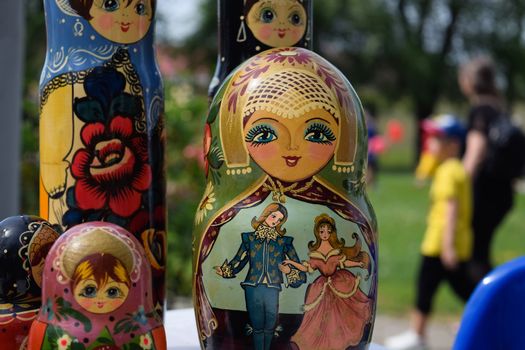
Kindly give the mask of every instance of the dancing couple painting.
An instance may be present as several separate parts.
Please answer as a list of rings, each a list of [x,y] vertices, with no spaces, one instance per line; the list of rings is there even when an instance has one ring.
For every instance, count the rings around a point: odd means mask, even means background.
[[[244,290],[246,306],[250,323],[249,328],[253,337],[254,348],[258,350],[269,350],[279,322],[279,294],[286,277],[285,287],[297,288],[307,281],[306,274],[312,275],[315,279],[308,285],[304,299],[304,316],[299,327],[291,339],[291,349],[309,349],[344,350],[359,343],[372,313],[372,301],[360,288],[361,279],[367,277],[370,264],[370,255],[362,249],[358,234],[351,234],[356,243],[350,247],[345,245],[345,240],[338,237],[335,219],[326,214],[321,214],[314,218],[314,239],[308,243],[308,259],[301,261],[293,244],[294,238],[286,234],[286,230],[283,226],[288,218],[288,212],[285,206],[279,203],[270,203],[262,212],[259,217],[254,217],[251,223],[253,231],[241,233],[241,244],[234,258],[215,268],[216,273],[224,278],[234,278],[249,264],[248,273],[241,285]],[[358,268],[366,271],[356,276],[347,268]]]

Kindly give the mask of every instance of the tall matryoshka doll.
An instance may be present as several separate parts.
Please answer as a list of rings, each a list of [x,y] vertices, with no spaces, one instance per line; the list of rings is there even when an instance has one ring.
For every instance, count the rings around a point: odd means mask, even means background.
[[[166,234],[164,150],[165,137],[163,115],[163,89],[154,54],[154,17],[156,0],[44,0],[48,42],[47,55],[40,82],[40,177],[41,183],[40,200],[41,216],[67,229],[84,222],[105,221],[117,224],[132,232],[143,244],[150,262],[155,286],[154,303],[161,310],[164,303],[164,281]]]
[[[194,300],[203,349],[365,349],[372,335],[377,287],[377,246],[375,217],[364,188],[367,156],[367,136],[362,107],[354,90],[341,72],[317,54],[298,48],[281,48],[264,52],[247,61],[221,87],[211,107],[204,139],[207,163],[207,186],[195,220],[194,251]]]
[[[31,324],[37,316],[41,303],[42,274],[44,267],[45,258],[59,235],[48,222],[38,217],[22,215],[6,218],[0,222],[0,344],[2,349],[15,350],[25,350],[27,342],[27,338]]]
[[[166,338],[160,317],[154,308],[152,300],[151,272],[144,250],[135,237],[125,230],[113,224],[101,222],[80,224],[67,231],[58,239],[47,257],[43,276],[42,307],[37,319],[31,327],[28,345],[28,350],[166,350]]]
[[[219,51],[215,73],[209,88],[209,96],[211,100],[226,77],[243,62],[253,56],[270,48],[295,46],[312,49],[313,0],[218,0],[219,21],[218,25],[219,43]]]

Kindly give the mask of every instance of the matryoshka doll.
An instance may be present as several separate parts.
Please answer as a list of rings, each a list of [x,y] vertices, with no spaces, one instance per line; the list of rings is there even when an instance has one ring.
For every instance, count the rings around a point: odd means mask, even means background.
[[[154,20],[157,0],[44,0],[47,32],[47,52],[40,83],[40,216],[67,229],[84,222],[99,221],[111,222],[123,227],[135,235],[146,249],[152,270],[155,287],[154,303],[160,311],[164,305],[164,289],[166,235],[165,177],[164,160],[165,140],[163,106],[163,88],[155,57],[154,46]]]
[[[208,95],[211,100],[226,77],[240,64],[251,57],[270,48],[295,46],[312,49],[313,0],[218,0],[219,21],[218,23],[219,51],[215,73],[209,87]]]
[[[50,223],[38,217],[24,215],[9,217],[0,222],[0,344],[2,349],[13,350],[25,349],[31,324],[37,316],[41,303],[42,273],[46,256],[59,235],[52,227]]]
[[[69,350],[166,350],[166,339],[162,322],[152,303],[151,271],[144,250],[135,237],[121,227],[110,223],[94,222],[77,225],[64,233],[57,241],[47,257],[43,275],[42,306],[38,317],[31,327],[28,345],[28,350],[46,350],[50,349]]]
[[[315,53],[302,48],[281,48],[266,51],[245,62],[222,86],[212,104],[207,121],[204,143],[207,162],[207,186],[196,215],[194,237],[194,301],[202,347],[208,349],[365,349],[372,335],[377,289],[377,244],[375,215],[366,195],[367,135],[362,106],[350,83],[335,67]]]

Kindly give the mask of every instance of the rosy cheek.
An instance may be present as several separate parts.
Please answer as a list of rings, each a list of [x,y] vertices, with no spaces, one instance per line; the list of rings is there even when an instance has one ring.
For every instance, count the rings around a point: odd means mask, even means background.
[[[114,16],[111,14],[103,14],[92,20],[96,21],[97,27],[102,29],[105,30],[109,30],[111,29],[113,24],[114,24]]]
[[[150,23],[150,20],[144,17],[143,17],[139,19],[138,24],[138,32],[142,34],[144,34],[148,31]]]
[[[253,146],[249,145],[248,150],[250,154],[256,161],[260,160],[261,161],[265,161],[270,160],[276,158],[277,155],[279,151],[279,147],[274,143],[270,143],[265,145]]]
[[[322,162],[329,160],[333,155],[335,150],[335,146],[334,144],[330,145],[325,145],[313,143],[311,143],[308,148],[308,152],[309,156],[313,161],[317,161]]]
[[[303,30],[299,28],[296,28],[291,30],[291,35],[293,39],[298,41],[302,36]]]
[[[258,32],[258,36],[265,40],[267,40],[272,36],[273,32],[273,28],[271,24],[264,24],[266,25],[262,25]]]
[[[83,308],[88,309],[92,308],[94,304],[94,302],[89,299],[85,299],[83,298],[79,300],[78,301],[78,302]]]

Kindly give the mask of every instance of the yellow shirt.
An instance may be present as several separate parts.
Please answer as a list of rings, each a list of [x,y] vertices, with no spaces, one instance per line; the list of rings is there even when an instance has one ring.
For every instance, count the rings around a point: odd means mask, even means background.
[[[451,199],[457,200],[458,204],[458,208],[455,238],[455,245],[457,257],[461,261],[465,261],[469,259],[471,255],[473,234],[471,228],[472,207],[471,186],[470,179],[459,159],[451,158],[443,162],[437,169],[430,191],[431,206],[427,220],[427,228],[421,248],[422,255],[438,258],[441,254],[443,237],[446,225],[446,214],[447,202]]]

